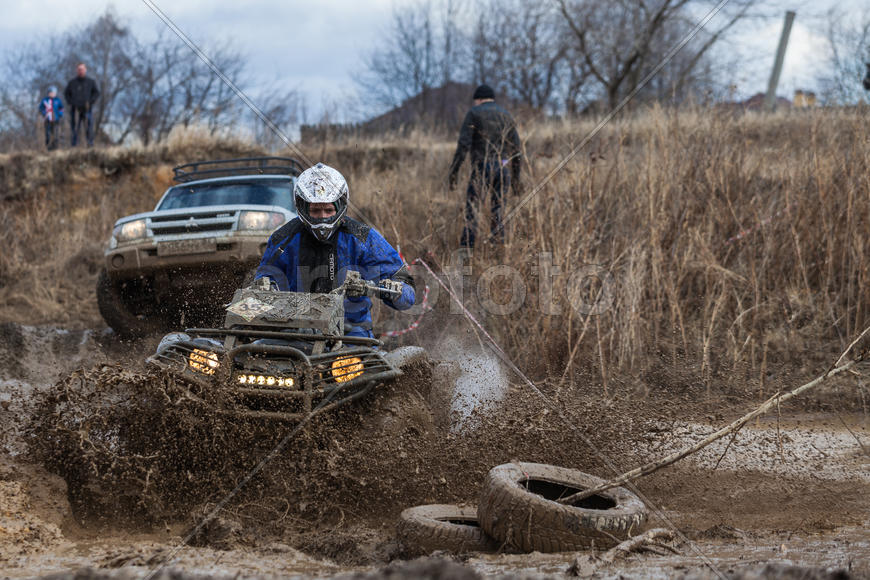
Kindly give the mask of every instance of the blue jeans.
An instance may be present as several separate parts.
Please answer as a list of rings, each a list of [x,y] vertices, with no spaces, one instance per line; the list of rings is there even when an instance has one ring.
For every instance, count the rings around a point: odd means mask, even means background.
[[[504,234],[502,223],[502,206],[505,192],[510,189],[510,172],[506,164],[495,161],[479,164],[474,167],[467,188],[465,215],[465,224],[460,242],[460,246],[471,248],[475,246],[478,224],[478,203],[481,198],[486,199],[486,194],[489,193],[491,203],[490,212],[490,232],[495,241],[503,242]]]
[[[86,136],[88,146],[93,146],[92,114],[90,109],[84,110],[71,107],[70,115],[71,135],[71,144],[74,148],[78,142],[78,131],[82,124],[86,123]]]

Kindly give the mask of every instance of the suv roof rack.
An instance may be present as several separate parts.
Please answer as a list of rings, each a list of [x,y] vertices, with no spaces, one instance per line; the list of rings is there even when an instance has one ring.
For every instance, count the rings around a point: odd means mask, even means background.
[[[173,167],[174,179],[177,183],[184,183],[196,180],[209,178],[242,175],[262,175],[260,174],[298,176],[303,169],[302,163],[295,159],[284,157],[251,157],[233,159],[193,162]]]

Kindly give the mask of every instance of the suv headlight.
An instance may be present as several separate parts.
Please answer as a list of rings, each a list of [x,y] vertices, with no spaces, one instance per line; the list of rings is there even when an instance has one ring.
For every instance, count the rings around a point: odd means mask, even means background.
[[[113,231],[113,235],[119,243],[123,243],[148,237],[147,236],[146,220],[142,219],[139,219],[116,226]]]
[[[239,221],[239,230],[267,230],[272,231],[284,223],[285,219],[283,213],[256,211],[244,211],[240,214]]]

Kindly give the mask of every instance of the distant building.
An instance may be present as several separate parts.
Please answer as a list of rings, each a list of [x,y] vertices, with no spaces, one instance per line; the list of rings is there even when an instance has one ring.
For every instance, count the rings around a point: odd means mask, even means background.
[[[759,110],[764,110],[766,95],[763,93],[758,93],[739,104],[746,110],[758,111]],[[790,109],[792,106],[792,102],[783,97],[776,97],[776,109]]]
[[[300,129],[300,138],[303,143],[309,143],[344,137],[370,137],[388,133],[405,133],[417,128],[444,130],[450,133],[457,132],[471,103],[471,99],[475,86],[451,81],[439,87],[427,88],[389,111],[367,121],[351,124],[331,124],[303,125]]]
[[[816,106],[816,93],[809,91],[796,90],[794,95],[793,106],[795,108],[811,108]]]
[[[454,82],[449,82],[439,87],[429,88],[406,100],[399,106],[364,123],[364,126],[377,132],[393,132],[420,125],[442,128],[452,132],[458,130],[471,103],[471,96],[475,87],[469,84]]]

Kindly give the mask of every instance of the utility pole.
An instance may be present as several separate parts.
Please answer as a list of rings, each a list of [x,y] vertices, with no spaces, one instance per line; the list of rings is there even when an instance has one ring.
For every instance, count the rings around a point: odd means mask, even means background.
[[[770,111],[775,110],[776,104],[776,91],[780,76],[788,43],[790,33],[795,16],[795,11],[787,11],[785,15],[785,20],[779,43],[773,68],[771,75],[765,100],[765,110]]]

